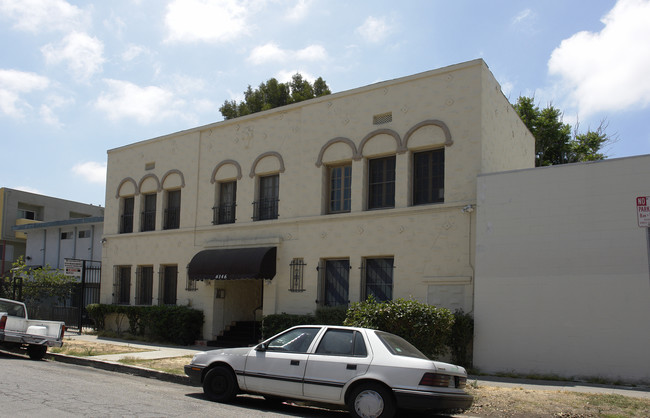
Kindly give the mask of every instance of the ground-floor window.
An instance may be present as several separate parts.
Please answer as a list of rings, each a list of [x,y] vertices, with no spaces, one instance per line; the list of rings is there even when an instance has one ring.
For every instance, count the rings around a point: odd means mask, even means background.
[[[136,273],[136,305],[152,305],[153,277],[153,266],[139,266]]]
[[[347,305],[349,302],[349,279],[350,263],[348,259],[332,259],[321,262],[321,273],[320,304],[326,306],[336,306]]]
[[[178,267],[175,265],[169,265],[162,268],[159,287],[159,303],[166,305],[176,305],[177,295],[177,289]]]
[[[114,283],[113,300],[113,304],[130,304],[130,290],[131,270],[131,266],[114,266]]]
[[[371,296],[376,300],[381,302],[393,300],[393,281],[394,259],[391,257],[385,257],[383,258],[366,258],[365,260],[362,278],[362,299],[364,300]]]

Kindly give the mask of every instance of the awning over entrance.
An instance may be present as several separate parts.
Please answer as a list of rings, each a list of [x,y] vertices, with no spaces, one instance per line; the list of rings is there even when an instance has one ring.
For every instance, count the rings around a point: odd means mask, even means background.
[[[204,250],[196,254],[190,262],[188,269],[189,278],[193,280],[209,280],[213,279],[220,280],[251,279],[272,279],[276,273],[276,247],[259,247],[255,248],[227,249],[218,249]]]

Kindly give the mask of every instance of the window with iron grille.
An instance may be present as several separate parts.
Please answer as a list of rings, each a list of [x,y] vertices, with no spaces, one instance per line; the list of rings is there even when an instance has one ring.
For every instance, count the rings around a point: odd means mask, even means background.
[[[279,188],[279,175],[275,175],[259,177],[259,200],[254,203],[254,215],[253,219],[257,221],[262,220],[278,219]]]
[[[141,230],[142,232],[147,231],[155,231],[156,215],[156,202],[157,196],[154,192],[153,194],[145,194],[143,198],[144,202],[144,209],[142,213]]]
[[[333,213],[350,212],[351,208],[351,164],[331,167],[329,169],[329,213]]]
[[[368,161],[368,209],[394,208],[395,192],[395,156],[373,159]]]
[[[134,202],[134,197],[126,197],[122,199],[122,213],[120,225],[120,233],[133,233]]]
[[[222,182],[218,184],[219,204],[213,208],[213,224],[224,224],[235,223],[236,217],[236,191],[237,185],[236,181],[231,181],[227,182]]]
[[[136,305],[152,305],[153,278],[153,266],[139,266],[136,272]]]
[[[393,294],[393,282],[394,260],[391,256],[390,258],[366,258],[362,273],[362,301],[371,296],[376,300],[381,302],[392,300]]]
[[[186,283],[185,290],[188,291],[197,291],[197,280],[191,280],[189,274],[187,274],[186,279]]]
[[[304,268],[305,264],[303,258],[294,258],[290,264],[290,287],[289,291],[294,292],[301,292],[305,291],[303,283],[304,272]]]
[[[413,154],[413,205],[444,202],[444,174],[445,168],[444,153],[444,149],[437,149],[428,151],[418,152]]]
[[[167,192],[167,207],[165,211],[164,229],[178,229],[180,225],[181,196],[181,190],[173,190]]]
[[[320,276],[319,291],[319,297],[318,304],[321,306],[340,306],[349,304],[349,279],[350,263],[348,259],[333,259],[322,261],[319,267]]]
[[[177,299],[177,291],[178,269],[177,265],[171,265],[167,266],[164,266],[159,273],[159,297],[158,295],[159,304],[168,305],[176,305]]]
[[[113,300],[113,304],[130,304],[130,294],[131,272],[131,266],[114,266]]]

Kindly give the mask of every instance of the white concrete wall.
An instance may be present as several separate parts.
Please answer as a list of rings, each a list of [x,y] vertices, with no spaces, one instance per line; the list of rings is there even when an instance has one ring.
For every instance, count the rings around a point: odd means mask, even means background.
[[[101,222],[97,223],[73,224],[62,226],[41,227],[37,225],[27,231],[26,256],[31,258],[25,261],[27,265],[38,265],[43,266],[48,265],[53,268],[64,268],[64,259],[69,258],[97,261],[101,261],[102,255],[102,243],[103,227]],[[79,238],[79,232],[83,230],[90,230],[91,237],[87,238]],[[61,240],[61,232],[68,232],[73,236],[71,239]]]
[[[474,365],[484,371],[553,374],[564,376],[585,376],[628,381],[650,381],[650,321],[650,282],[646,230],[637,226],[635,197],[650,195],[650,155],[583,164],[575,164],[479,176],[478,187]]]
[[[185,291],[186,265],[202,249],[277,246],[277,275],[263,286],[263,314],[314,312],[318,295],[318,262],[328,258],[350,258],[350,302],[360,300],[361,265],[365,257],[394,257],[394,298],[411,298],[448,307],[472,311],[474,227],[474,214],[461,212],[462,207],[476,202],[476,177],[483,169],[483,139],[495,144],[524,131],[510,118],[493,117],[489,129],[484,127],[483,107],[493,102],[504,108],[507,102],[501,93],[490,100],[482,99],[485,90],[499,88],[482,59],[369,86],[109,150],[103,267],[102,303],[112,303],[113,266],[132,266],[132,299],[136,265],[153,265],[156,272],[161,265],[177,264],[179,268],[178,304],[186,304],[205,311],[204,338],[212,338],[224,324],[248,314],[242,310],[238,314],[228,298],[238,298],[237,289],[257,299],[257,294],[242,283],[198,283],[198,291]],[[185,183],[181,186],[181,224],[179,230],[162,230],[160,219],[156,231],[138,233],[141,192],[158,190],[158,217],[162,217],[164,178],[173,169],[182,174]],[[445,203],[412,206],[412,152],[435,148],[445,149]],[[395,208],[366,211],[368,157],[396,156]],[[347,162],[352,165],[352,211],[340,214],[325,214],[327,194],[326,165]],[[268,221],[253,221],[253,203],[256,199],[259,174],[279,173],[279,219]],[[228,179],[237,181],[237,220],[235,224],[212,225],[216,182]],[[492,153],[485,158],[495,159],[485,167],[514,168],[532,166],[533,143],[524,139],[505,148],[505,155]],[[120,197],[135,196],[134,234],[119,234]],[[289,263],[298,256],[306,261],[304,292],[289,292]],[[392,122],[373,126],[373,116],[392,111]],[[226,286],[226,301],[214,301],[214,286]],[[339,143],[325,149],[328,141],[342,137],[354,145]],[[221,317],[212,311],[220,309],[227,309]],[[159,285],[154,279],[154,299]],[[322,151],[322,165],[317,164]],[[448,137],[441,124],[449,129]]]

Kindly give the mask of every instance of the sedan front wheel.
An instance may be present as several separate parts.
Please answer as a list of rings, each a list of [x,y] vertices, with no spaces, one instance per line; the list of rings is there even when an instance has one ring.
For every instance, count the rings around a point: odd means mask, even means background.
[[[354,389],[349,398],[348,405],[351,416],[359,418],[389,418],[394,416],[396,411],[395,402],[390,391],[382,385],[374,383],[369,383],[360,386]]]
[[[218,402],[225,403],[232,401],[237,395],[239,388],[234,373],[229,368],[222,366],[218,366],[208,371],[204,379],[203,384],[204,392],[210,400]]]

